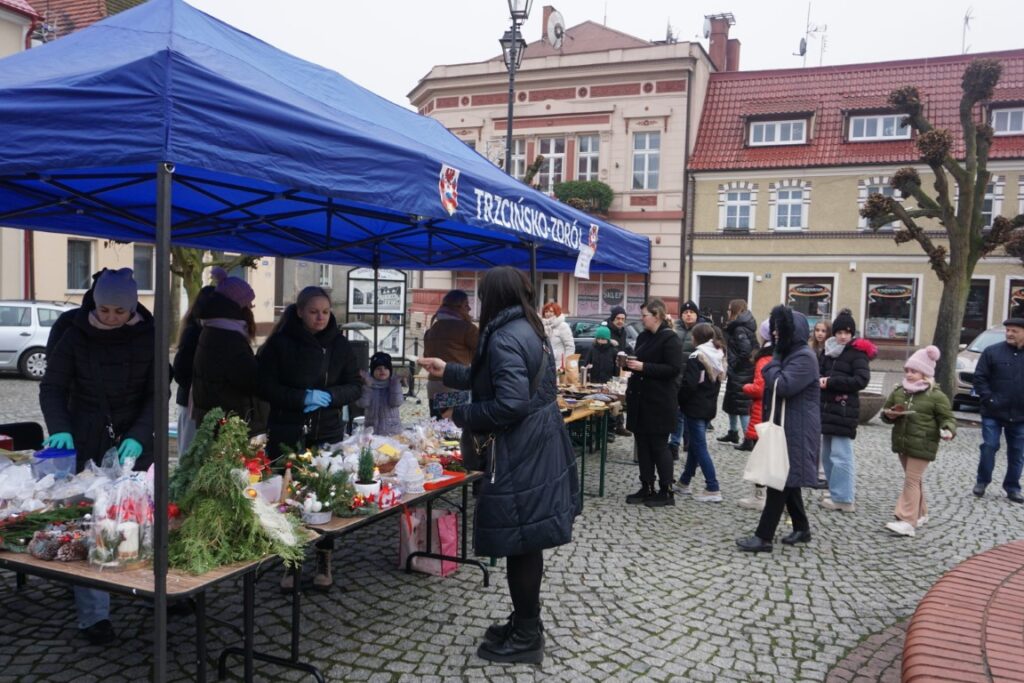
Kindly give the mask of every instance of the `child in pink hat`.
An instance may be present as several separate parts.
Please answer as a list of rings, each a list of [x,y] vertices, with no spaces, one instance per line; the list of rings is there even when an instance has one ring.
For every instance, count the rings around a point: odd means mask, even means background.
[[[936,363],[940,356],[940,350],[934,346],[928,346],[915,352],[905,363],[902,383],[894,389],[884,405],[882,421],[892,425],[892,450],[898,455],[905,474],[904,486],[894,511],[895,520],[886,524],[888,530],[900,536],[915,536],[917,528],[929,520],[922,482],[924,472],[930,462],[935,459],[940,440],[947,441],[955,437],[956,425],[948,397],[935,385],[934,377]]]

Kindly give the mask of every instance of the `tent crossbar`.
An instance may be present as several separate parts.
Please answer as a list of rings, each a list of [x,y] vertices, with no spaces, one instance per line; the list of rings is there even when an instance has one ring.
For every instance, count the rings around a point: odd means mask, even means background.
[[[98,188],[90,192],[79,191],[68,185],[50,178],[49,180],[43,179],[39,181],[70,195],[87,204],[93,204],[114,215],[126,220],[130,223],[135,223],[145,226],[147,230],[153,228],[153,224],[144,218],[126,211],[107,201],[98,198],[95,194],[109,192],[113,188]],[[149,237],[148,232],[126,225],[125,228],[142,235]],[[126,187],[136,183],[118,184],[117,188]]]
[[[234,211],[246,212],[250,208],[278,198],[275,193],[266,193],[262,196],[243,203],[234,203],[219,195],[191,182],[185,181],[177,181],[183,186],[199,194],[224,204],[224,208],[216,211],[204,213],[198,213],[195,219],[176,225],[176,229],[188,228],[202,223],[202,219],[214,219]],[[289,194],[295,191],[289,191],[284,194]]]

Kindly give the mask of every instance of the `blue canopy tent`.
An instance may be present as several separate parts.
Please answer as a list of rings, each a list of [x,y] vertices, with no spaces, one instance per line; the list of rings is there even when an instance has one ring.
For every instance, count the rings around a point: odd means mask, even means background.
[[[177,0],[153,0],[70,36],[0,61],[0,225],[156,244],[157,405],[168,395],[167,341],[170,244],[366,266],[417,269],[479,270],[501,265],[552,271],[573,271],[581,244],[596,243],[592,272],[649,272],[650,241],[559,203],[513,179],[451,135],[438,123],[388,102],[332,72],[286,54]],[[162,681],[166,673],[166,519],[157,514],[154,570],[156,587],[154,677]],[[157,439],[156,510],[166,509],[167,439]],[[156,411],[156,434],[167,433],[167,411]]]

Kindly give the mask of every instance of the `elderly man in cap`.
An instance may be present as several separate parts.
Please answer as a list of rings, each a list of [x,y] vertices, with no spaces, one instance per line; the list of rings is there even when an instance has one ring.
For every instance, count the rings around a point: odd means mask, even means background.
[[[1002,485],[1012,503],[1024,503],[1020,481],[1024,459],[1024,393],[1021,389],[1024,384],[1024,306],[1018,306],[1004,322],[1006,341],[991,345],[983,351],[975,369],[973,386],[980,399],[983,443],[980,447],[980,459],[973,494],[978,497],[984,496],[987,485],[991,483],[996,453],[1000,446],[1000,433],[1006,433],[1008,465]]]

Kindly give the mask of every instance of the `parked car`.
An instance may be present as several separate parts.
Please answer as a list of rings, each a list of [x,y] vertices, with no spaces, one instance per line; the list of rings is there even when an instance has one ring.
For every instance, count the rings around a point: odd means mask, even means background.
[[[978,406],[978,398],[973,392],[974,371],[981,354],[988,346],[1005,340],[1005,329],[1001,324],[992,327],[976,336],[969,346],[958,354],[956,366],[957,382],[957,389],[952,401],[953,410],[959,410],[961,406],[967,405]]]
[[[40,380],[46,372],[46,356],[45,349],[50,330],[62,312],[78,307],[76,304],[42,301],[3,300],[0,304],[0,370],[17,370],[27,379]]]
[[[596,328],[605,323],[605,319],[581,318],[565,318],[572,331],[577,354],[583,354],[592,347]],[[622,350],[632,353],[636,339],[642,329],[641,322],[635,321],[626,324],[626,340],[627,348]]]

